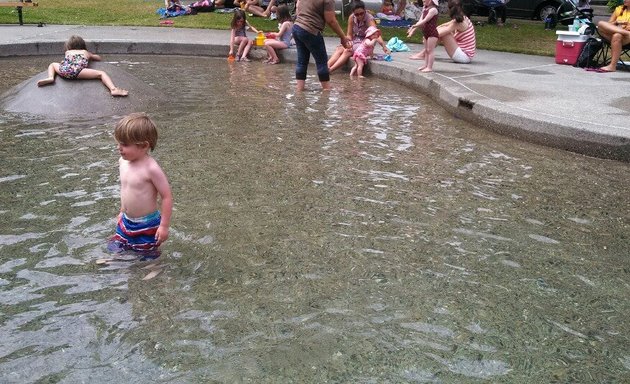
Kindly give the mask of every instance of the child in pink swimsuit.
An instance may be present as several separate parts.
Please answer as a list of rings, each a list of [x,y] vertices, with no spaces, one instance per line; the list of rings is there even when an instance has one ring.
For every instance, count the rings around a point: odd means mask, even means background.
[[[409,28],[407,36],[410,37],[414,34],[418,27],[422,27],[425,56],[425,65],[417,69],[423,72],[431,72],[435,57],[435,48],[437,45],[439,39],[439,35],[437,29],[437,21],[439,12],[437,8],[438,4],[438,0],[423,0],[423,12],[420,20]]]
[[[353,67],[350,72],[350,77],[352,77],[356,74],[359,78],[363,78],[363,69],[369,58],[371,58],[373,53],[374,47],[376,43],[378,38],[381,36],[381,32],[374,26],[369,26],[366,31],[366,37],[358,46],[355,50],[353,56],[353,60],[355,61],[355,65]]]

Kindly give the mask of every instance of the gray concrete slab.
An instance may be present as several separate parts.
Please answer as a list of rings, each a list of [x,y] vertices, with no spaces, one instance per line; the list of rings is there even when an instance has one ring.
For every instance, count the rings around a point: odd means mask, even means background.
[[[630,95],[627,90],[630,83],[630,72],[598,73],[555,63],[554,58],[479,50],[472,64],[462,65],[451,63],[441,46],[437,50],[435,72],[427,74],[419,73],[416,68],[422,63],[408,59],[411,54],[418,51],[421,46],[410,44],[411,53],[394,52],[392,62],[374,61],[370,64],[371,74],[406,84],[430,96],[445,108],[463,118],[490,129],[526,140],[593,156],[630,161]],[[45,27],[9,25],[0,27],[0,56],[61,54],[63,42],[72,34],[78,34],[91,44],[90,49],[100,53],[171,54],[225,57],[228,51],[229,31],[189,29],[166,27],[131,27],[69,26],[49,25]],[[295,61],[295,49],[284,50],[284,59],[289,62]],[[338,44],[338,39],[326,38],[329,52]],[[263,50],[254,50],[253,57],[263,57]],[[341,71],[332,75],[333,87],[335,77],[348,75]]]

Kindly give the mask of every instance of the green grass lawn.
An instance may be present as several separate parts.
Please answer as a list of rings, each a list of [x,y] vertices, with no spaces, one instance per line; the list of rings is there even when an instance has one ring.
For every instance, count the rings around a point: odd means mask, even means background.
[[[155,11],[164,4],[162,0],[77,0],[70,2],[63,0],[33,0],[39,3],[38,7],[23,7],[24,24],[57,24],[147,26],[158,26],[160,20]],[[503,27],[488,25],[476,27],[477,35],[477,48],[483,49],[519,53],[553,56],[555,51],[556,31],[545,31],[540,21],[520,20],[512,19]],[[193,28],[228,29],[232,15],[217,13],[201,13],[196,15],[173,18],[175,28]],[[418,34],[410,39],[406,39],[406,29],[396,28],[381,28],[384,40],[396,36],[407,42],[420,43],[422,35]],[[0,24],[18,24],[18,18],[14,8],[0,6]],[[256,17],[247,18],[258,30],[273,31],[277,29],[277,22]],[[346,20],[340,20],[343,29],[346,29]],[[334,35],[331,31],[327,30],[326,35]],[[186,5],[194,0],[184,1]],[[475,20],[483,21],[483,17]],[[442,16],[442,22],[447,20]]]

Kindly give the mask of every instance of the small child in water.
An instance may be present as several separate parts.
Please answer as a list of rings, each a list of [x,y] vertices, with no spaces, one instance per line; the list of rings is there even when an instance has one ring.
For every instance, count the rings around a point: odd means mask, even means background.
[[[105,86],[109,89],[112,96],[128,96],[128,91],[116,87],[108,74],[104,71],[88,68],[89,60],[101,61],[100,56],[87,51],[85,42],[80,36],[72,35],[64,45],[65,54],[64,59],[61,63],[51,63],[48,68],[48,77],[37,82],[38,87],[54,83],[56,74],[66,79],[100,79]]]
[[[121,204],[116,233],[110,243],[110,250],[129,250],[145,252],[156,252],[160,244],[167,240],[169,233],[169,227],[172,213],[173,201],[171,190],[167,177],[155,159],[150,156],[149,151],[154,149],[157,143],[158,135],[157,129],[153,121],[145,113],[133,113],[121,119],[116,125],[114,133],[120,155],[119,163]],[[158,196],[161,200],[161,212],[158,208]]]
[[[363,78],[363,69],[369,58],[371,58],[373,53],[374,47],[377,42],[377,39],[381,36],[381,32],[375,26],[370,26],[366,31],[366,37],[360,44],[356,49],[353,56],[355,63],[353,67],[350,72],[350,77],[352,77],[356,74],[358,77]]]

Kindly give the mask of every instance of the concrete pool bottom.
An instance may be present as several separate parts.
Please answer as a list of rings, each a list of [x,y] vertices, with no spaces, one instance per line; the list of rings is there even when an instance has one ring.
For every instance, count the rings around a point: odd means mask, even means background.
[[[416,73],[417,62],[405,59],[404,53],[396,54],[394,63],[374,62],[372,70],[376,75],[406,84],[428,95],[450,112],[479,126],[528,141],[598,157],[630,161],[630,132],[619,108],[623,111],[623,95],[618,96],[619,87],[612,87],[603,96],[594,98],[595,105],[585,118],[583,90],[594,84],[616,84],[616,77],[585,77],[578,82],[574,80],[576,73],[569,68],[549,65],[550,60],[545,58],[484,51],[485,60],[481,60],[480,52],[473,67],[454,66],[438,56],[438,63],[448,68],[427,76],[421,76]],[[72,33],[82,34],[99,53],[129,53],[195,55],[226,57],[229,31],[171,29],[143,27],[116,28],[75,26],[49,26],[43,33],[36,29],[15,31],[7,28],[0,44],[0,56],[57,54],[66,36]],[[493,90],[481,92],[489,84],[508,86],[515,86],[513,93],[529,102],[516,106],[494,97]],[[554,75],[550,81],[541,82],[540,76],[546,72]],[[294,50],[284,51],[286,60],[294,61]],[[335,46],[337,40],[326,38],[329,51]],[[544,89],[541,93],[531,92],[531,86]],[[576,100],[570,100],[566,96],[572,94]],[[590,96],[598,96],[591,90]]]
[[[0,218],[17,226],[0,230],[2,299],[9,320],[0,326],[8,355],[0,363],[0,372],[14,374],[16,383],[63,375],[66,382],[104,381],[145,382],[148,376],[174,382],[475,382],[482,380],[513,383],[546,382],[617,382],[630,368],[627,335],[627,240],[627,164],[581,156],[494,135],[451,116],[422,95],[380,79],[358,83],[341,77],[334,92],[294,94],[289,66],[228,65],[221,59],[181,57],[108,57],[162,90],[173,90],[173,108],[152,112],[162,131],[155,155],[167,171],[177,196],[172,235],[164,250],[165,273],[146,284],[138,268],[102,269],[94,265],[102,240],[112,233],[117,205],[116,153],[111,133],[114,117],[94,123],[35,125],[14,118],[0,127],[0,153],[6,154],[0,187]],[[50,59],[40,57],[28,64],[36,74]],[[248,92],[247,77],[259,92]]]

